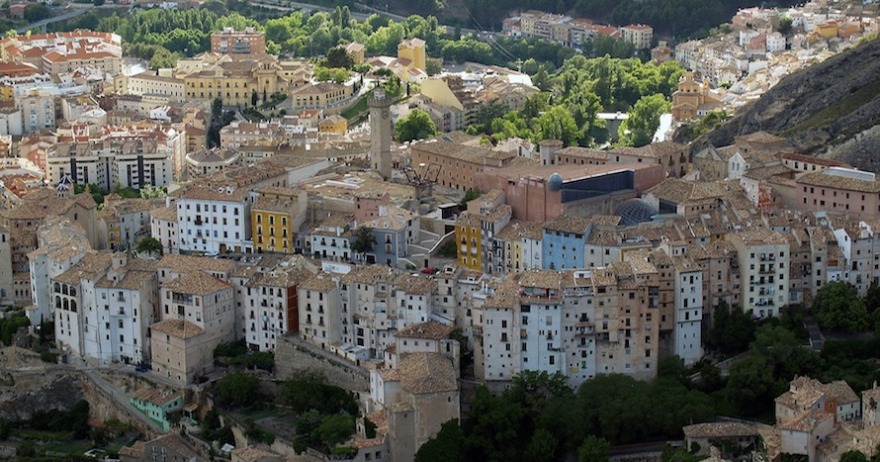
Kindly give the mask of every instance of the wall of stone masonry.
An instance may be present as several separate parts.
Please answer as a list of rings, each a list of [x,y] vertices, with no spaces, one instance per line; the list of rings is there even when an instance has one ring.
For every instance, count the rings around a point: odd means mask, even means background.
[[[275,351],[275,368],[276,378],[281,380],[289,378],[295,371],[304,369],[317,370],[325,375],[329,383],[351,391],[364,392],[369,392],[369,370],[365,367],[356,365],[345,359],[304,341],[299,336],[287,336],[278,338]]]

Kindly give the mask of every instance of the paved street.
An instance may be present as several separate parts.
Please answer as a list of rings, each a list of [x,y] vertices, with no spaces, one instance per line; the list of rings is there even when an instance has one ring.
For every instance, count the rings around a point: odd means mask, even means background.
[[[93,368],[80,368],[79,370],[85,375],[106,395],[115,401],[121,408],[125,410],[131,415],[148,426],[150,428],[160,433],[165,432],[158,424],[141,412],[130,403],[128,394],[124,393],[115,386],[103,378]]]

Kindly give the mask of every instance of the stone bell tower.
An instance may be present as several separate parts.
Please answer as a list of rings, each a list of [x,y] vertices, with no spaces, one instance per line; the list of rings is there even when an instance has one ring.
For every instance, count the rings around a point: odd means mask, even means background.
[[[373,95],[368,102],[370,114],[371,143],[370,152],[370,160],[371,168],[379,173],[386,180],[391,180],[391,144],[392,128],[390,114],[391,99],[386,97],[384,91],[380,89],[376,89]]]

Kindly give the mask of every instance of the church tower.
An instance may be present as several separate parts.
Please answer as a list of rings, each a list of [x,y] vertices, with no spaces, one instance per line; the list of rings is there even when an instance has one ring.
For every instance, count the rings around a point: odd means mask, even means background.
[[[370,159],[371,167],[381,175],[384,180],[391,180],[391,144],[392,127],[390,117],[390,111],[391,99],[386,97],[384,91],[380,89],[375,89],[373,96],[368,100],[368,105],[370,109],[370,122],[371,136]]]

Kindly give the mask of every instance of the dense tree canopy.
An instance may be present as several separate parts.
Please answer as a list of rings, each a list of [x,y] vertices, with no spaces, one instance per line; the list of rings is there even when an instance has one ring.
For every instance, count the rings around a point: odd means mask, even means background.
[[[712,327],[705,338],[705,342],[708,349],[727,356],[731,356],[746,351],[754,337],[755,325],[748,315],[738,307],[731,308],[726,302],[722,302],[715,308]]]
[[[751,0],[669,0],[662,2],[646,2],[639,0],[465,0],[471,21],[475,27],[483,29],[499,28],[501,20],[512,10],[524,11],[530,9],[559,13],[572,13],[598,21],[621,25],[633,23],[651,24],[656,32],[681,36],[705,34],[707,30],[728,21],[737,10],[745,7],[762,5],[762,2]],[[774,2],[781,5],[790,5],[798,3],[792,0],[783,0]]]
[[[859,332],[867,330],[871,325],[870,318],[865,303],[860,299],[856,288],[848,282],[832,281],[824,285],[817,293],[813,302],[813,311],[820,326],[824,329],[837,330],[851,332]]]
[[[400,142],[405,142],[423,139],[431,137],[437,134],[437,129],[433,121],[427,113],[418,109],[414,109],[406,116],[398,120],[395,125],[395,137]]]
[[[258,377],[240,372],[235,372],[224,377],[212,387],[212,392],[217,400],[222,403],[234,407],[246,407],[260,404],[260,396],[259,391],[260,385]]]
[[[657,130],[660,124],[660,116],[669,111],[671,105],[662,94],[653,94],[639,99],[628,114],[628,118],[621,124],[619,131],[620,140],[623,144],[637,147],[644,146],[652,142],[654,134]]]
[[[51,11],[45,4],[41,3],[31,3],[25,7],[24,12],[24,18],[29,22],[36,22],[51,17]]]

